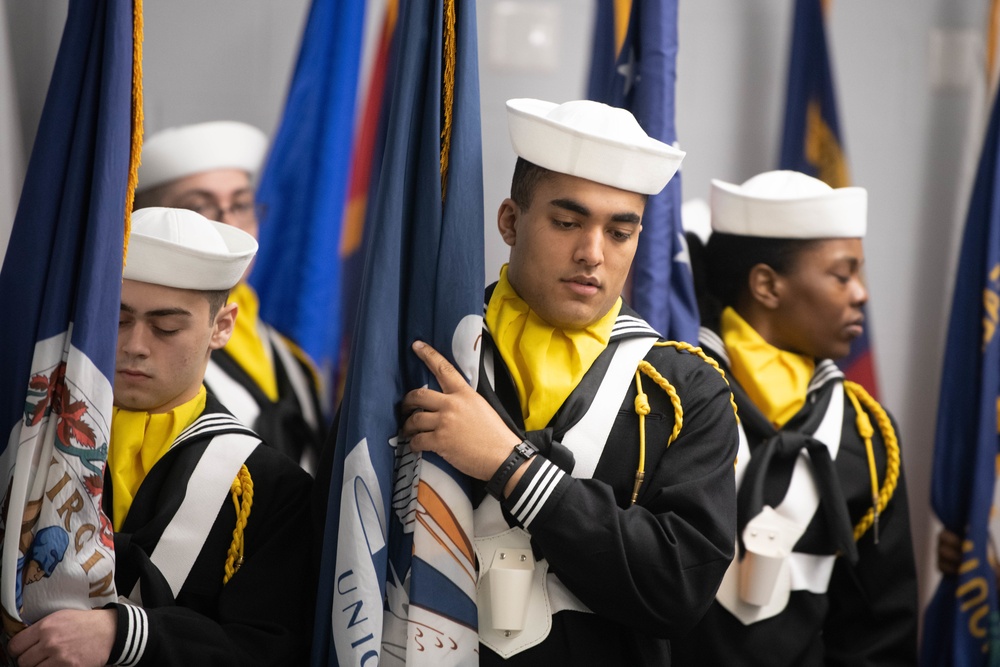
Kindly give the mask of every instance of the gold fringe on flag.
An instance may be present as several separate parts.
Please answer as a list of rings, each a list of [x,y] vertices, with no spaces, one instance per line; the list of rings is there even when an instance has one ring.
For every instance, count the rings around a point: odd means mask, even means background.
[[[442,119],[440,165],[442,201],[446,198],[448,166],[450,151],[454,98],[454,89],[457,51],[455,26],[456,22],[455,0],[446,0],[444,7],[443,46],[443,65],[444,73],[442,85]]]
[[[616,57],[620,55],[622,47],[626,37],[631,14],[632,4],[632,0],[615,0],[614,5],[615,45],[615,51]]]
[[[130,160],[124,216],[124,235],[122,264],[123,270],[126,261],[131,227],[131,214],[137,182],[137,172],[140,161],[143,136],[142,60],[143,24],[143,11],[142,0],[134,0],[133,11],[133,52],[131,141]]]
[[[1000,0],[992,0],[989,9],[988,31],[986,49],[986,68],[988,99],[992,99],[998,76],[998,40],[998,33],[1000,33]]]

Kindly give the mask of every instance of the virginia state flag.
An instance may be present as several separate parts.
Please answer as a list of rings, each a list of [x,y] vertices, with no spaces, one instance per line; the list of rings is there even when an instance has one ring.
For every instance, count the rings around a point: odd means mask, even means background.
[[[91,609],[115,600],[113,534],[99,503],[109,438],[126,213],[135,175],[130,156],[138,154],[138,140],[132,137],[141,113],[136,90],[136,113],[133,117],[133,2],[102,0],[72,0],[0,277],[0,312],[4,312],[0,361],[0,419],[0,493],[4,494],[0,514],[0,603],[6,632],[63,608]]]
[[[620,1],[598,0],[588,98],[630,110],[649,136],[669,144],[675,144],[676,133],[674,121],[677,42],[677,0],[632,0],[626,34],[620,48],[616,48],[614,17],[623,15]],[[643,218],[643,225],[632,270],[630,303],[655,329],[668,338],[697,343],[699,319],[688,252],[680,218],[681,180],[678,172],[660,194],[649,197]]]
[[[995,574],[988,561],[998,555],[989,551],[989,524],[994,501],[998,455],[998,416],[1000,412],[1000,245],[1000,103],[994,102],[969,206],[956,279],[942,374],[931,491],[932,507],[946,528],[964,538],[962,563],[957,576],[944,576],[925,614],[922,663],[929,667],[939,665],[965,666],[1000,665],[1000,621]]]
[[[425,340],[454,361],[475,386],[478,372],[478,341],[482,328],[483,241],[482,173],[475,2],[402,2],[395,31],[389,88],[383,112],[387,114],[385,143],[365,225],[368,244],[354,346],[340,415],[320,573],[313,664],[466,665],[479,662],[471,506],[468,481],[433,454],[414,455],[395,438],[402,421],[396,409],[406,391],[430,383],[433,378],[409,348],[414,339]]]
[[[824,0],[796,0],[782,142],[779,168],[798,171],[814,177],[836,188],[850,186],[849,173],[841,139],[832,72],[827,47],[824,20]],[[849,355],[837,362],[848,378],[864,386],[872,395],[877,397],[877,384],[868,333],[867,326],[861,336],[853,341]]]
[[[260,248],[250,280],[259,293],[262,318],[300,345],[322,369],[331,370],[338,361],[340,326],[340,253],[342,226],[350,169],[355,117],[355,103],[365,11],[365,0],[313,0],[301,41],[299,55],[280,124],[262,174],[256,197],[267,209],[260,230]]]

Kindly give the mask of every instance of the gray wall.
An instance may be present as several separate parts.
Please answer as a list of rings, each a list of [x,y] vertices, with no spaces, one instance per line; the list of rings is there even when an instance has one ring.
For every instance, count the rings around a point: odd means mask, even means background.
[[[900,423],[918,556],[924,574],[923,597],[929,596],[933,576],[928,494],[933,432],[945,329],[959,235],[985,115],[984,79],[975,69],[982,56],[987,0],[834,0],[829,28],[843,133],[854,182],[870,189],[867,275],[871,294],[871,327],[883,401]],[[737,182],[776,166],[783,106],[792,0],[694,0],[681,2],[677,123],[681,146],[689,152],[684,165],[685,198],[706,197],[711,177]],[[145,89],[147,131],[198,120],[232,118],[254,123],[270,133],[276,128],[308,3],[304,0],[276,3],[263,0],[146,2]],[[592,0],[479,1],[487,275],[492,280],[507,254],[495,231],[495,212],[507,192],[514,156],[507,143],[503,101],[510,97],[540,97],[562,102],[583,95],[592,20]],[[3,0],[12,38],[11,57],[15,77],[25,156],[29,153],[66,11],[66,0]]]

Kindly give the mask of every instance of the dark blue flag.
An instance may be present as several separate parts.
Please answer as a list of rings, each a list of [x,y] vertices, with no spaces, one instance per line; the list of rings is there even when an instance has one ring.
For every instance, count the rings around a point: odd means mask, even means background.
[[[946,528],[964,539],[962,561],[958,576],[944,576],[924,616],[923,665],[983,666],[1000,664],[1000,614],[998,610],[996,575],[989,562],[998,556],[989,541],[998,539],[997,526],[990,527],[991,515],[996,513],[995,494],[998,453],[998,409],[1000,398],[1000,341],[997,336],[1000,319],[1000,100],[994,103],[971,197],[957,272],[942,375],[934,455],[931,495],[933,509]]]
[[[796,0],[782,141],[779,168],[801,172],[819,179],[835,188],[850,186],[849,172],[841,140],[832,70],[826,42],[823,0]],[[852,342],[848,357],[837,361],[847,378],[860,384],[877,398],[877,383],[868,330],[866,326],[863,333]]]
[[[4,497],[0,519],[4,547],[0,561],[0,594],[6,631],[15,630],[20,619],[30,623],[61,608],[91,609],[115,600],[113,535],[99,503],[109,439],[127,198],[131,196],[133,135],[133,2],[72,0],[0,276],[0,310],[6,318],[0,336],[0,381],[5,385],[0,402],[0,473]],[[39,581],[21,580],[25,557],[36,537],[50,549],[57,565]]]
[[[313,664],[404,664],[464,665],[478,662],[478,644],[471,502],[468,481],[433,454],[414,455],[395,438],[401,423],[396,409],[406,391],[434,382],[433,378],[409,348],[416,338],[427,342],[454,361],[475,386],[478,369],[478,338],[482,332],[483,280],[482,174],[475,3],[445,2],[403,2],[397,24],[384,113],[386,134],[365,222],[366,260],[354,343],[341,411],[329,498],[319,586]]]
[[[340,328],[341,232],[350,172],[355,122],[355,105],[365,12],[365,0],[313,0],[301,41],[299,55],[279,128],[266,163],[256,197],[267,208],[260,230],[260,248],[250,280],[259,293],[262,318],[298,343],[330,377],[338,361]]]
[[[676,0],[633,0],[626,36],[616,58],[609,61],[608,54],[614,55],[612,8],[610,0],[599,0],[588,94],[591,99],[630,110],[649,136],[671,145],[676,142],[675,115],[676,59],[678,45]],[[649,197],[643,218],[643,225],[632,270],[630,303],[655,329],[668,338],[697,343],[699,319],[688,252],[680,218],[681,180],[678,172],[660,194]]]

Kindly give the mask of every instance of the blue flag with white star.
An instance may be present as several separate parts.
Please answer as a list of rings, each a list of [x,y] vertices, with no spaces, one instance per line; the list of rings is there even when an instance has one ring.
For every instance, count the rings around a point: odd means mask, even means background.
[[[615,48],[615,0],[598,0],[593,52],[588,98],[630,110],[648,135],[672,146],[677,138],[674,124],[677,44],[677,0],[633,0],[626,34],[620,49]],[[632,268],[630,304],[661,334],[670,339],[696,343],[700,323],[689,258],[680,215],[681,193],[681,177],[678,171],[660,194],[649,197],[642,222],[643,227]]]

